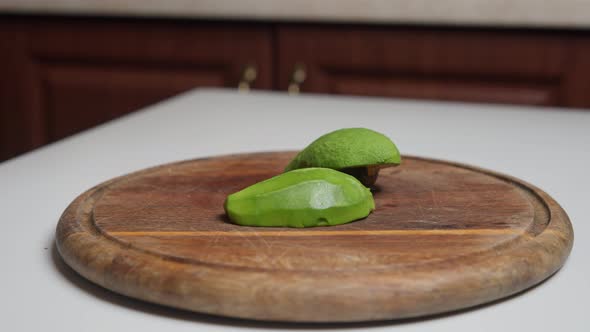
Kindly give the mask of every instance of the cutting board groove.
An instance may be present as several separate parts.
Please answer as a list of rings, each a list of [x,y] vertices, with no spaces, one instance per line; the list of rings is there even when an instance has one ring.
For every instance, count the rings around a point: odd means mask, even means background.
[[[382,170],[374,195],[377,209],[365,219],[339,226],[302,229],[237,226],[229,222],[223,211],[223,201],[228,194],[280,173],[294,152],[277,152],[234,155],[180,162],[151,168],[107,181],[83,193],[66,209],[59,222],[56,235],[58,250],[68,265],[88,279],[113,291],[143,300],[204,313],[262,320],[306,322],[337,322],[394,319],[446,312],[487,302],[507,296],[539,283],[561,267],[573,246],[573,231],[567,215],[555,201],[540,189],[514,178],[474,167],[454,163],[406,156],[401,167]]]

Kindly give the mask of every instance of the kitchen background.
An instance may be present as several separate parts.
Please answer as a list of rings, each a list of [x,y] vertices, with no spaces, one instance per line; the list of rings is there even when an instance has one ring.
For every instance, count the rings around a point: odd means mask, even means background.
[[[380,1],[274,1],[268,0],[174,1],[76,1],[0,0],[0,162],[195,87],[228,87],[242,90],[261,89],[300,93],[318,93],[582,108],[590,108],[590,1],[577,0],[557,1],[518,0]]]

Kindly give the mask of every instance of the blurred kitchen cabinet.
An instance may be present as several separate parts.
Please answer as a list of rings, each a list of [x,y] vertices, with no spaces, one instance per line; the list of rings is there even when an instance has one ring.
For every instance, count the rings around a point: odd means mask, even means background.
[[[581,107],[590,107],[588,77],[590,73],[590,48],[583,52],[578,44],[590,45],[590,38],[566,32],[429,28],[314,26],[291,25],[279,27],[277,40],[280,57],[278,63],[280,89],[289,88],[306,92],[480,102]],[[298,84],[302,77],[303,83]]]
[[[590,33],[586,31],[531,30],[454,27],[423,27],[335,24],[258,23],[160,19],[0,16],[0,161],[138,109],[194,87],[246,87],[287,91],[408,98],[590,108]]]
[[[0,160],[91,127],[195,87],[237,87],[247,66],[251,66],[249,82],[253,80],[252,69],[257,68],[252,88],[268,89],[272,88],[271,29],[255,24],[230,24],[189,22],[185,21],[86,19],[63,18],[55,19],[12,19],[0,22],[0,48],[7,56],[0,64],[2,75],[0,89],[1,105],[0,114],[2,134],[0,138]]]

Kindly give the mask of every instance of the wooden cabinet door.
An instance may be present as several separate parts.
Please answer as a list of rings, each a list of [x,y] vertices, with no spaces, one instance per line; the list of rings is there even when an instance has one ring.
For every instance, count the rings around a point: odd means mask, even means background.
[[[279,49],[279,84],[282,89],[286,89],[293,78],[293,68],[299,64],[304,66],[306,71],[305,82],[300,86],[301,92],[380,96],[410,98],[537,105],[590,106],[590,97],[580,90],[576,91],[575,82],[584,80],[581,68],[587,68],[589,62],[582,56],[578,56],[578,66],[571,63],[575,49],[573,41],[582,37],[564,32],[540,32],[505,30],[472,30],[421,28],[320,26],[293,25],[280,28],[278,33]]]
[[[10,111],[22,113],[14,119],[25,122],[10,124],[20,129],[20,140],[27,142],[11,150],[21,150],[42,145],[196,87],[237,87],[246,65],[257,66],[258,74],[251,88],[270,89],[272,83],[271,30],[268,26],[252,24],[208,23],[156,20],[70,19],[22,19],[4,23],[11,26],[11,31],[21,38],[11,65],[19,68],[7,68],[4,72],[12,76],[1,78],[5,82],[11,82],[12,94],[5,89],[4,93],[22,99],[11,102],[17,108]],[[16,144],[5,140],[0,145]],[[8,40],[0,43],[16,43]]]

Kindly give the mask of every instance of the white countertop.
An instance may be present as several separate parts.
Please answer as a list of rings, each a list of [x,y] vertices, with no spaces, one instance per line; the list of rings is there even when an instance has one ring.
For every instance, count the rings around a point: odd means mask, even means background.
[[[302,329],[298,325],[268,324],[213,317],[179,311],[125,298],[87,282],[64,265],[54,249],[55,226],[63,210],[78,194],[107,179],[150,166],[190,158],[241,152],[300,149],[321,134],[341,127],[364,126],[385,133],[397,143],[403,153],[459,161],[510,174],[537,185],[555,198],[569,214],[575,230],[574,249],[564,268],[542,285],[513,298],[473,310],[427,319],[359,325],[321,326],[324,330],[347,327],[351,330],[394,331],[588,331],[590,300],[590,266],[587,261],[590,250],[590,214],[587,207],[590,194],[590,112],[543,108],[409,101],[345,97],[307,96],[294,97],[268,92],[243,95],[230,91],[207,89],[194,91],[0,164],[0,250],[2,261],[0,308],[0,331],[205,331]]]
[[[530,27],[585,28],[590,27],[590,0],[568,0],[554,1],[532,0],[447,0],[443,1],[425,0],[367,0],[363,1],[343,0],[294,0],[286,1],[264,0],[175,0],[161,1],[117,0],[2,0],[0,4],[0,12],[44,14],[62,14],[153,17],[214,18],[285,21],[308,21],[397,24],[425,24]]]

